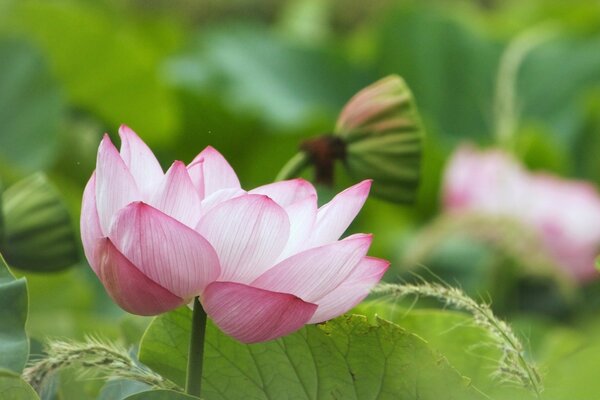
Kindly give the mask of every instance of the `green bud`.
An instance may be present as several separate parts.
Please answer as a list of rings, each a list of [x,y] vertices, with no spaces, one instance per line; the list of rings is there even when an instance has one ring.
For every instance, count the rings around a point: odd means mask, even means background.
[[[56,189],[51,185],[43,174],[36,174],[18,182],[7,189],[2,195],[3,236],[0,242],[0,251],[10,265],[21,269],[39,272],[56,271],[70,266],[79,261],[78,243],[67,208]]]
[[[412,94],[402,78],[393,74],[378,81],[362,90],[352,97],[341,112],[333,134],[346,144],[343,159],[349,174],[358,180],[370,178],[374,180],[372,191],[375,195],[394,202],[409,203],[414,201],[419,183],[422,148],[422,141],[424,133]]]

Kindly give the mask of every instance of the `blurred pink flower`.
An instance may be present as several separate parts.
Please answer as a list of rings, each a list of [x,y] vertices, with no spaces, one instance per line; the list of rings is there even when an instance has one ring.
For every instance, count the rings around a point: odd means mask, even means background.
[[[381,278],[390,263],[366,255],[371,243],[371,235],[359,234],[338,240],[360,210],[368,195],[371,181],[364,181],[343,191],[327,204],[317,209],[316,191],[310,183],[301,179],[272,183],[247,192],[241,189],[237,176],[225,159],[213,147],[207,147],[188,166],[176,160],[165,174],[151,151],[132,130],[123,125],[119,131],[122,143],[120,153],[106,135],[99,146],[96,170],[84,190],[81,220],[81,232],[86,257],[111,297],[124,309],[134,314],[154,315],[179,307],[198,295],[209,317],[226,333],[243,342],[265,341],[291,333],[307,323],[318,323],[342,314],[358,304]]]
[[[594,260],[600,251],[600,196],[592,185],[584,182],[563,179],[546,174],[529,172],[515,159],[500,150],[479,151],[469,146],[462,146],[452,157],[445,172],[443,192],[443,203],[446,210],[453,212],[463,211],[500,216],[512,217],[530,228],[538,234],[548,253],[570,276],[580,281],[585,281],[599,276],[594,267]]]

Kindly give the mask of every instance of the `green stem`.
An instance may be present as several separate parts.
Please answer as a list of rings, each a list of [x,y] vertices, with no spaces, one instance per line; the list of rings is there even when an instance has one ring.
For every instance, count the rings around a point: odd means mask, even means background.
[[[194,300],[192,322],[192,326],[190,338],[188,357],[188,362],[186,380],[186,393],[192,395],[199,397],[201,393],[202,373],[203,365],[204,345],[207,316],[197,296]]]
[[[302,171],[305,168],[311,163],[308,156],[305,152],[301,151],[289,160],[280,171],[276,177],[275,181],[287,180],[298,176]]]
[[[517,82],[519,71],[525,59],[531,52],[535,48],[549,39],[556,34],[555,28],[552,24],[544,23],[522,33],[509,43],[501,57],[496,80],[496,84],[494,104],[494,112],[495,136],[498,143],[509,148],[512,146],[518,123],[519,116],[517,92]]]

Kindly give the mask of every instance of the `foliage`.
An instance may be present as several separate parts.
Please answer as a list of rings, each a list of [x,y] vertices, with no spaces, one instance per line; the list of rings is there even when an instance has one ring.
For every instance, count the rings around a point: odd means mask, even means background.
[[[277,340],[260,344],[244,345],[226,336],[210,324],[207,331],[203,396],[208,399],[237,399],[243,397],[262,399],[290,396],[295,398],[318,399],[338,398],[359,399],[371,398],[374,394],[381,398],[424,399],[449,398],[463,399],[479,397],[463,378],[441,357],[433,352],[420,338],[387,321],[379,319],[372,326],[362,316],[344,316],[319,326],[308,326],[293,334]],[[147,331],[141,343],[140,355],[141,361],[179,384],[185,379],[191,314],[189,309],[183,308],[156,318]]]
[[[0,0],[0,170],[4,206],[20,212],[1,216],[0,250],[13,271],[0,261],[0,399],[38,399],[31,386],[18,376],[29,361],[29,373],[45,355],[61,358],[61,369],[48,380],[46,399],[63,399],[187,398],[173,389],[184,386],[189,310],[183,309],[155,319],[127,316],[111,302],[90,267],[81,259],[81,247],[70,217],[79,216],[82,190],[94,167],[98,144],[104,131],[113,136],[122,122],[132,126],[152,146],[161,162],[173,159],[191,160],[205,145],[213,145],[231,161],[246,189],[270,182],[306,139],[333,131],[341,109],[358,90],[390,74],[402,76],[414,96],[425,132],[418,198],[416,205],[392,205],[372,196],[347,234],[360,231],[375,233],[371,255],[393,261],[385,281],[415,283],[412,274],[426,270],[459,287],[512,327],[519,344],[507,353],[469,313],[428,309],[433,303],[387,295],[354,310],[368,317],[345,317],[267,344],[244,346],[225,337],[210,325],[205,376],[206,398],[271,397],[288,390],[302,398],[336,398],[327,390],[340,390],[337,398],[364,398],[383,377],[383,390],[403,385],[405,398],[433,398],[532,398],[526,390],[503,385],[491,377],[502,359],[536,364],[545,386],[541,399],[592,399],[600,390],[594,367],[600,354],[600,284],[595,280],[579,286],[566,282],[523,229],[507,221],[480,218],[456,220],[440,212],[439,192],[445,161],[460,142],[468,140],[484,146],[503,146],[531,168],[600,185],[600,5],[590,1],[534,0],[527,1],[463,0],[459,2],[267,0],[208,1],[202,4],[187,1],[99,0]],[[79,378],[80,366],[97,363],[107,346],[140,375],[133,376],[95,368],[94,380]],[[45,213],[42,204],[53,204],[55,226],[69,223],[69,234],[58,228],[54,233],[70,242],[64,248],[54,247],[51,236],[27,224]],[[27,181],[46,192],[38,203],[31,191],[17,197],[10,187],[38,170],[46,174]],[[320,187],[320,201],[363,176],[336,169],[334,189]],[[377,347],[382,336],[401,344],[395,350]],[[243,372],[218,353],[219,349],[243,365]],[[37,242],[45,251],[30,252],[24,241]],[[35,261],[32,269],[21,266],[16,255]],[[144,380],[143,376],[171,380],[174,386]],[[387,349],[388,371],[378,368]],[[102,343],[85,341],[90,333],[103,338]],[[58,347],[46,347],[58,337],[64,340]],[[310,170],[300,175],[313,180]]]
[[[0,319],[2,323],[0,326],[0,369],[4,369],[9,370],[17,374],[21,372],[27,361],[29,354],[29,340],[26,333],[25,328],[27,317],[28,302],[26,281],[24,278],[16,279],[11,273],[1,255],[0,256],[0,304],[4,306],[0,308]]]
[[[39,398],[33,389],[17,375],[13,373],[4,370],[0,370],[0,396],[6,400],[39,400]]]

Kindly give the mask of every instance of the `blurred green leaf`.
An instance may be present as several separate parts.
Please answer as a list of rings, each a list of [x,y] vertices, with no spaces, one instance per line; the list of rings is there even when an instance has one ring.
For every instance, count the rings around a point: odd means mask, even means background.
[[[600,132],[600,85],[595,89],[590,91],[587,102],[586,123],[584,129],[577,139],[574,149],[572,153],[576,155],[572,160],[575,165],[575,169],[574,173],[578,176],[592,181],[598,186],[600,186],[600,151],[600,135],[597,133]]]
[[[558,140],[547,130],[543,130],[539,123],[534,126],[527,126],[516,133],[515,142],[515,149],[519,159],[523,161],[529,169],[538,170],[550,171],[564,176],[568,171],[569,161],[569,155],[567,150],[564,146],[560,146]]]
[[[27,317],[28,305],[27,286],[25,278],[15,279],[9,270],[1,254],[0,257],[0,369],[6,369],[17,373],[21,373],[29,357],[29,341],[25,329]],[[0,375],[0,380],[7,378],[3,375]],[[2,395],[2,389],[0,389],[0,398],[4,399]]]
[[[70,267],[79,260],[79,246],[68,210],[56,189],[51,185],[43,174],[36,174],[18,182],[7,189],[2,195],[2,209],[4,220],[4,238],[0,244],[0,248],[9,262],[17,268],[41,272],[48,272]]]
[[[370,325],[363,316],[344,316],[318,326],[308,326],[293,334],[274,341],[250,345],[240,343],[220,332],[212,323],[208,324],[205,346],[204,377],[204,399],[270,398],[321,398],[366,399],[374,396],[384,399],[466,399],[479,397],[445,360],[433,353],[420,338],[387,321],[378,319],[375,325]],[[191,312],[187,307],[156,317],[142,340],[140,358],[142,362],[177,383],[183,382],[186,365]]]
[[[126,343],[127,346],[132,346],[137,347],[137,346],[149,324],[151,321],[149,318],[130,314],[125,314],[119,322],[119,326],[122,340]]]
[[[50,379],[55,379],[55,386],[44,382],[44,389],[42,392],[42,396],[46,395],[50,398],[54,394],[52,390],[45,390],[49,387],[57,390],[53,400],[71,399],[84,400],[96,400],[97,396],[100,391],[103,381],[98,379],[81,380],[81,367],[77,367],[71,366],[60,370],[55,377],[50,377]],[[44,397],[42,400],[46,400]]]
[[[134,394],[146,391],[151,388],[146,384],[135,381],[123,379],[110,380],[105,384],[96,400],[122,400]]]
[[[29,335],[44,341],[46,337],[68,337],[74,339],[83,339],[91,333],[101,332],[103,337],[117,340],[122,335],[117,322],[124,313],[107,295],[104,288],[90,268],[86,264],[81,266],[48,274],[26,273],[30,298],[28,329]]]
[[[37,50],[24,40],[0,38],[0,162],[14,168],[29,171],[47,167],[53,159],[57,144],[57,134],[65,108],[65,104],[57,83],[51,75],[44,60]]]
[[[3,400],[39,400],[38,396],[31,386],[24,381],[17,375],[7,371],[0,369],[0,398]]]
[[[346,60],[335,52],[301,46],[286,41],[258,26],[233,25],[223,29],[204,31],[193,46],[185,53],[173,59],[169,64],[168,72],[172,82],[201,94],[211,92],[217,94],[227,106],[237,110],[242,109],[256,113],[277,126],[287,127],[304,123],[306,119],[323,114],[332,120],[344,103],[354,92],[368,83],[363,74],[348,64]]]
[[[19,28],[32,37],[46,53],[66,89],[71,101],[103,118],[115,128],[124,122],[143,133],[150,143],[169,142],[178,127],[178,119],[172,94],[159,78],[159,64],[165,54],[172,50],[173,45],[158,40],[154,33],[159,27],[139,27],[131,17],[127,19],[95,2],[67,2],[21,1],[18,8]],[[176,39],[177,25],[171,24],[159,31],[159,36]]]
[[[383,74],[395,73],[403,76],[415,95],[426,126],[456,139],[467,137],[480,140],[491,138],[491,106],[496,66],[499,55],[498,48],[480,32],[476,32],[449,15],[441,8],[400,6],[386,13],[377,28],[375,63],[378,71]]]
[[[577,133],[582,130],[585,118],[583,105],[585,96],[588,90],[600,88],[600,35],[588,38],[565,37],[549,41],[535,49],[524,61],[518,81],[517,92],[522,111],[521,118],[525,121],[534,120],[550,129],[553,135],[558,139],[560,144],[572,147],[577,137]]]

